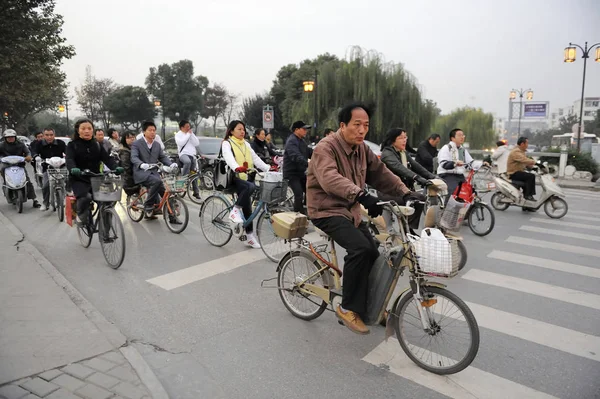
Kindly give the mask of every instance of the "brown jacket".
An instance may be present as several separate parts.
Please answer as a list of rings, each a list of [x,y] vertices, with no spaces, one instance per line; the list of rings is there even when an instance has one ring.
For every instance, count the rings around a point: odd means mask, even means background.
[[[397,176],[392,173],[369,148],[366,144],[352,147],[345,142],[340,133],[336,133],[320,141],[314,150],[308,170],[307,185],[307,203],[309,218],[321,218],[335,216],[343,216],[354,222],[355,226],[359,225],[361,221],[360,205],[356,201],[357,195],[364,189],[367,184],[386,194],[400,197],[410,191]]]
[[[524,171],[531,163],[532,159],[527,157],[525,152],[518,147],[514,147],[509,154],[507,161],[507,173],[509,176],[518,171]]]

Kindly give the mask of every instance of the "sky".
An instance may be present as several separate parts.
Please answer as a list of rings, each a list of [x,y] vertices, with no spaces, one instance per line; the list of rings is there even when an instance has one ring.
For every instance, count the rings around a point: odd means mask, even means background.
[[[425,96],[435,101],[444,113],[465,105],[479,107],[500,117],[508,115],[508,97],[511,89],[534,89],[534,100],[549,101],[551,110],[571,104],[581,96],[583,59],[571,64],[563,63],[563,51],[570,41],[579,44],[600,42],[600,0],[495,0],[391,0],[306,0],[302,2],[238,0],[56,0],[56,12],[64,16],[63,36],[75,47],[77,55],[62,64],[72,91],[83,82],[86,65],[92,65],[92,74],[99,78],[111,78],[118,84],[143,86],[150,67],[186,59],[193,60],[196,74],[204,75],[212,82],[222,83],[232,92],[244,97],[269,90],[280,67],[328,52],[344,59],[352,45],[381,53],[387,61],[403,64],[417,79]],[[600,65],[591,57],[587,63],[586,97],[600,96]]]

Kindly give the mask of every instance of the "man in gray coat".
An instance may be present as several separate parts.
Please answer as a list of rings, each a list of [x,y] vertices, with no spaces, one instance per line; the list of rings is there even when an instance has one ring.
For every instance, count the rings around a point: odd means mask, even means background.
[[[156,127],[153,122],[149,121],[143,123],[142,127],[143,131],[143,137],[132,144],[131,149],[131,162],[133,166],[133,176],[135,184],[140,184],[148,189],[147,199],[144,205],[146,219],[155,219],[154,210],[155,204],[159,203],[160,199],[164,193],[165,189],[158,171],[154,168],[150,169],[150,164],[155,164],[159,161],[165,165],[169,165],[173,169],[177,169],[177,164],[172,162],[170,158],[166,155],[159,143],[155,141],[156,133]]]

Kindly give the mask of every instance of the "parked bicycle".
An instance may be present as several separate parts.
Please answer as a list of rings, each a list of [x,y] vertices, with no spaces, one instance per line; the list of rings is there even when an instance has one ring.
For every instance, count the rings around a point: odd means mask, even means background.
[[[189,222],[189,212],[186,203],[179,197],[179,193],[184,192],[187,179],[184,177],[177,177],[172,171],[170,167],[158,164],[151,164],[150,169],[158,169],[162,171],[161,176],[163,183],[165,187],[165,191],[159,203],[155,205],[155,210],[161,210],[166,225],[169,230],[176,234],[182,233],[186,229]],[[142,187],[139,192],[133,194],[127,198],[127,213],[130,219],[135,222],[139,222],[143,219],[145,211],[144,204],[147,198],[148,192],[146,188]]]
[[[246,228],[257,219],[257,237],[263,251],[268,258],[276,262],[288,251],[287,242],[275,235],[272,225],[271,216],[277,213],[290,210],[280,205],[287,193],[287,182],[282,180],[277,182],[270,182],[263,179],[253,195],[252,202],[255,206],[253,211],[249,218],[240,224],[233,224],[229,221],[228,216],[234,205],[236,198],[235,192],[232,195],[233,201],[224,192],[216,192],[204,201],[199,213],[201,230],[204,236],[210,244],[220,247],[226,245],[234,235],[244,242]],[[260,172],[253,170],[249,173],[255,172],[264,177]]]
[[[50,191],[49,204],[53,211],[57,211],[57,217],[60,222],[64,222],[65,208],[66,184],[68,177],[68,172],[65,165],[65,159],[61,157],[54,157],[42,160],[42,163],[46,163],[48,166],[47,170],[49,183],[49,193]]]
[[[449,244],[438,231],[441,241],[409,235],[407,217],[414,212],[413,208],[397,205],[391,201],[380,203],[386,211],[392,213],[399,223],[394,223],[391,232],[377,235],[378,240],[383,243],[383,250],[370,272],[366,314],[361,315],[366,325],[374,325],[385,320],[388,327],[394,329],[400,344],[407,356],[421,368],[437,374],[453,374],[465,369],[475,359],[479,346],[479,330],[475,317],[467,305],[456,295],[446,289],[444,284],[428,281],[428,277],[454,277],[457,273],[456,262],[452,262]],[[328,241],[327,245],[317,247],[302,238],[307,229],[290,232],[300,224],[285,214],[275,215],[277,233],[284,237],[298,240],[299,248],[291,249],[277,265],[277,288],[283,304],[294,316],[304,320],[312,320],[318,317],[330,306],[332,312],[341,301],[342,289],[341,279],[343,274],[338,265],[334,241],[324,233],[319,233]],[[401,292],[387,313],[387,306],[390,302],[399,278],[407,269],[410,287]]]
[[[93,234],[97,233],[103,254],[107,263],[114,269],[118,269],[122,264],[124,260],[126,251],[126,246],[124,230],[120,219],[114,207],[117,201],[121,199],[123,182],[120,177],[108,173],[96,174],[88,170],[83,170],[81,176],[90,176],[93,200],[90,204],[89,211],[88,223],[84,225],[80,224],[77,225],[77,231],[81,245],[85,248],[89,247],[93,238]]]

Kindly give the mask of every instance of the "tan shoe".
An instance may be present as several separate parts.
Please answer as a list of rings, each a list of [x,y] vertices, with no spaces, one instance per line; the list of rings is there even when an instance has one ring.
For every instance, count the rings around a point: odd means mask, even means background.
[[[352,311],[346,311],[345,313],[341,311],[341,307],[339,304],[335,311],[336,315],[340,321],[342,321],[344,325],[352,331],[358,334],[365,335],[370,333],[370,331],[363,322],[358,314]]]

